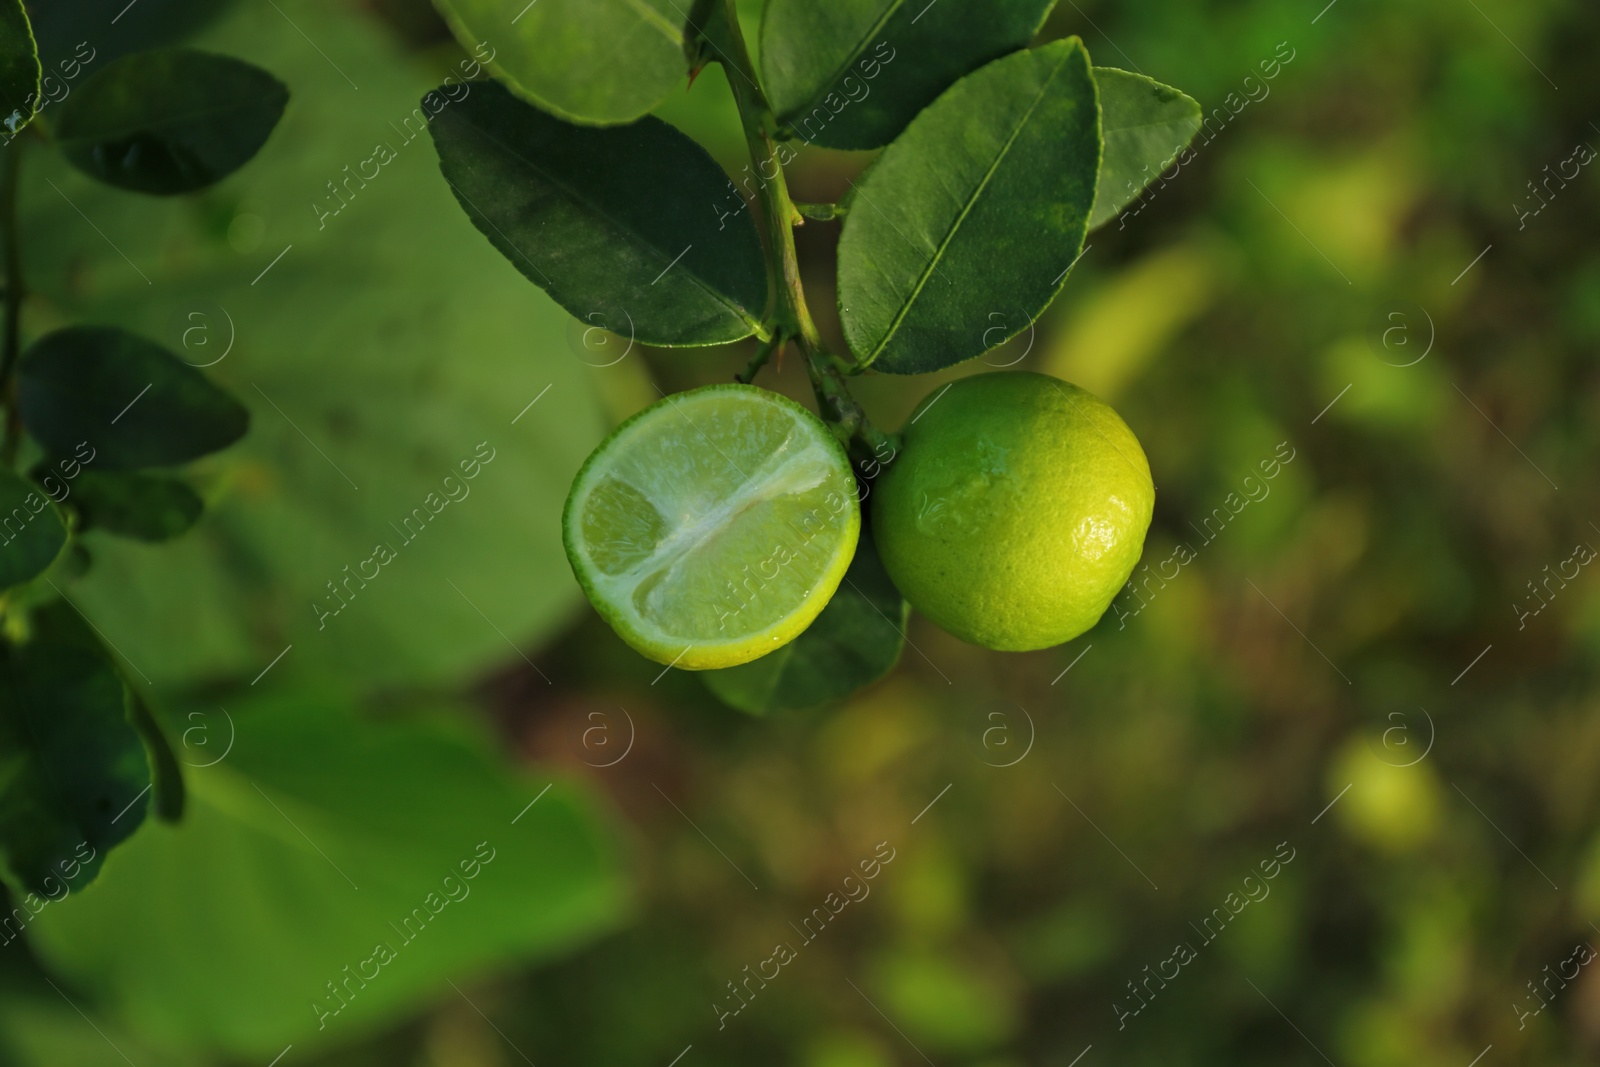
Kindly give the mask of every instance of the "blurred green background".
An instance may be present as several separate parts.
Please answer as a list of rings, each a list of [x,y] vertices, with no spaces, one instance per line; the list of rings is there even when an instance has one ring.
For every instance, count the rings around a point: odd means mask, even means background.
[[[1600,192],[1590,171],[1549,181],[1580,143],[1600,148],[1600,21],[1577,0],[1064,1],[1044,36],[1081,35],[1095,59],[1183,88],[1213,116],[1192,160],[1100,232],[1039,327],[979,361],[921,381],[869,375],[858,394],[886,428],[947,377],[1011,366],[1067,377],[1112,402],[1144,441],[1159,493],[1143,571],[1096,630],[1058,650],[1006,656],[964,646],[916,618],[898,671],[842,705],[756,720],[720,706],[694,677],[630,653],[584,605],[559,548],[558,512],[572,473],[608,427],[667,392],[730,377],[750,351],[597,350],[475,232],[447,192],[426,136],[404,143],[405,116],[464,55],[420,0],[115,3],[32,7],[49,64],[86,40],[99,62],[183,30],[196,44],[261,64],[291,86],[286,118],[255,162],[207,194],[162,202],[102,189],[40,152],[25,167],[30,336],[69,321],[121,322],[190,355],[253,409],[251,435],[202,467],[209,514],[176,546],[91,541],[95,570],[69,591],[127,660],[180,744],[194,803],[182,827],[148,826],[110,857],[98,884],[49,906],[0,951],[0,1064],[619,1065],[793,1064],[799,1067],[1335,1064],[1339,1067],[1594,1063],[1600,1056],[1600,980],[1573,950],[1600,941],[1600,597],[1591,574],[1550,581],[1581,545],[1600,546],[1594,462],[1600,400]],[[495,458],[399,562],[323,627],[308,604],[484,441]],[[741,138],[720,69],[660,110],[738,172]],[[495,856],[371,982],[337,984],[483,844]],[[797,200],[835,200],[870,156],[808,149],[789,171]],[[833,224],[800,231],[811,301],[831,338]],[[311,206],[380,140],[399,156],[330,219]],[[803,369],[793,359],[761,380],[809,403]]]

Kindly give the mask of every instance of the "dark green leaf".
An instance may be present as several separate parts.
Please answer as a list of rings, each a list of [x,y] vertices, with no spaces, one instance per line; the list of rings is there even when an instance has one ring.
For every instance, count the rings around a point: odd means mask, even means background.
[[[269,73],[242,61],[180,47],[137,53],[112,62],[84,80],[64,101],[56,135],[68,160],[88,175],[123,189],[161,195],[189,192],[216,183],[251,159],[264,144],[282,114],[288,98],[287,87]]]
[[[19,379],[19,398],[23,422],[29,433],[52,453],[73,456],[100,469],[130,469],[177,465],[229,446],[243,435],[248,425],[248,410],[195,369],[164,348],[128,332],[113,328],[73,327],[47,335],[31,346],[22,358]]]
[[[1036,34],[1056,0],[819,0],[770,0],[762,23],[761,76],[779,120],[789,133],[808,142],[841,149],[866,149],[885,145],[954,81],[990,61],[1023,46]]]
[[[838,248],[839,305],[850,347],[862,362],[892,373],[923,373],[975,357],[1028,327],[1054,297],[1083,244],[1100,158],[1099,116],[1088,57],[1080,41],[1073,38],[999,59],[960,81],[921,113],[857,184]]]
[[[66,531],[60,515],[49,495],[37,486],[0,468],[0,592],[37,577],[55,560],[66,540]]]
[[[627,127],[600,129],[573,126],[521,102],[495,82],[474,84],[471,94],[441,111],[429,122],[443,173],[468,216],[502,254],[575,316],[647,344],[667,346],[708,345],[739,340],[756,331],[766,298],[766,279],[759,237],[746,206],[721,169],[702,148],[671,126],[650,116]]]
[[[178,536],[192,527],[203,511],[203,503],[197,493],[184,482],[167,476],[122,472],[84,470],[70,486],[70,502],[84,517],[84,529],[99,529],[143,541],[162,541]]]
[[[185,805],[185,792],[182,774],[178,761],[162,728],[138,694],[129,689],[129,720],[145,745],[149,765],[152,771],[154,804],[158,816],[166,822],[176,822],[181,818]]]
[[[40,0],[32,4],[31,18],[45,75],[44,92],[46,100],[61,98],[52,92],[52,77],[57,85],[70,86],[79,76],[80,67],[103,65],[125,54],[176,44],[213,22],[238,0],[140,0],[131,6],[128,0]],[[94,27],[114,25],[116,32],[92,32]]]
[[[107,850],[129,836],[143,820],[151,778],[140,738],[128,721],[124,684],[88,626],[68,603],[56,600],[32,615],[32,632],[24,642],[0,644],[0,848],[10,877],[33,892],[55,897],[88,884],[95,876]]]
[[[192,750],[188,776],[189,808],[181,826],[150,825],[118,853],[114,874],[68,907],[48,907],[29,928],[31,942],[52,970],[86,990],[109,1014],[167,1045],[200,1046],[229,1061],[267,1063],[292,1041],[296,1056],[343,1042],[455,993],[447,979],[464,986],[471,976],[565,953],[619,922],[627,905],[626,871],[614,825],[587,790],[542,771],[526,778],[506,764],[459,706],[429,718],[363,722],[345,706],[305,696],[229,704],[236,740],[224,759],[224,716],[209,707],[217,752]],[[357,996],[337,999],[327,985],[359,969],[373,975],[375,945],[383,943],[391,954]]]
[[[436,0],[436,4],[462,45],[523,96],[546,111],[575,122],[598,125],[626,123],[645,115],[686,80],[690,64],[684,29],[690,0],[490,0]]]
[[[1179,91],[1148,78],[1115,68],[1095,67],[1093,73],[1098,89],[1102,114],[1103,156],[1094,207],[1088,224],[1091,230],[1114,218],[1128,204],[1186,147],[1202,124],[1199,103]]]
[[[39,107],[41,70],[37,48],[28,17],[20,0],[0,0],[0,127],[7,141],[26,125]]]
[[[842,697],[886,675],[894,667],[902,650],[909,608],[890,580],[877,555],[869,532],[864,529],[844,582],[816,620],[795,640],[758,660],[731,668],[703,672],[701,676],[713,693],[730,706],[754,714],[809,707]]]
[[[703,68],[725,56],[732,55],[732,36],[727,31],[723,0],[693,0],[685,21],[685,54],[688,61],[691,82]]]

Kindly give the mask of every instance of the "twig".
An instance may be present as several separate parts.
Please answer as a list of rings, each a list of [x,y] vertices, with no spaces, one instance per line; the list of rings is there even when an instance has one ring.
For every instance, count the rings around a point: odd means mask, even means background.
[[[15,374],[20,351],[20,317],[25,288],[22,276],[17,214],[17,203],[21,156],[25,140],[15,140],[0,151],[0,252],[4,276],[3,311],[4,316],[3,339],[0,343],[0,389],[5,417],[4,436],[0,443],[0,462],[9,469],[15,461],[21,431]]]
[[[841,362],[826,349],[806,304],[792,229],[801,213],[789,195],[780,150],[773,136],[774,116],[757,79],[737,16],[736,0],[724,0],[722,11],[733,55],[722,57],[724,64],[733,67],[728,80],[733,90],[758,182],[758,194],[767,230],[766,245],[773,282],[771,317],[777,321],[774,335],[794,340],[807,360],[808,372],[823,417],[847,446],[855,439],[874,451],[891,443],[888,437],[875,429],[847,389],[843,374],[861,369]]]
[[[786,339],[781,331],[775,330],[769,338],[761,343],[744,370],[735,375],[735,381],[745,384],[750,384],[763,366],[767,363],[775,352],[780,352]]]
[[[820,203],[796,202],[794,206],[800,215],[805,218],[820,221],[830,221],[841,220],[846,216],[848,209],[846,205],[841,203]]]

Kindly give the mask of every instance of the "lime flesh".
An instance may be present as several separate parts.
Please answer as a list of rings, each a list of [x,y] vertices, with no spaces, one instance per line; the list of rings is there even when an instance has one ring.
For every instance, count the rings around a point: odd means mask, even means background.
[[[595,608],[628,644],[649,659],[687,669],[716,669],[748,662],[782,646],[804,630],[833,596],[852,558],[861,527],[855,480],[843,449],[819,419],[791,400],[749,385],[715,385],[668,397],[622,423],[590,456],[574,481],[563,516],[564,542],[573,571]]]

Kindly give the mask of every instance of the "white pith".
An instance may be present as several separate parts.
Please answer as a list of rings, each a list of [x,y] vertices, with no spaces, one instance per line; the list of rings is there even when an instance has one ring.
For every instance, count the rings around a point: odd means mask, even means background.
[[[844,461],[834,440],[782,403],[762,400],[785,417],[790,427],[781,445],[769,452],[734,492],[687,524],[672,528],[647,557],[625,571],[608,576],[595,565],[582,538],[583,518],[594,488],[606,477],[617,477],[616,471],[593,467],[586,473],[574,499],[571,515],[572,541],[583,561],[586,580],[599,601],[603,601],[640,640],[674,655],[692,645],[689,638],[666,632],[634,608],[634,592],[648,576],[673,571],[734,518],[758,502],[801,493],[823,484]],[[666,484],[640,486],[627,479],[617,478],[643,496],[665,520],[682,508]],[[749,643],[786,626],[787,618],[764,627],[717,641],[693,640],[692,647],[702,651]],[[729,395],[713,393],[674,404],[680,415],[703,403],[728,403]],[[625,446],[630,434],[626,429],[609,447]],[[705,446],[713,447],[710,440],[700,437]],[[660,418],[673,414],[664,410]]]

